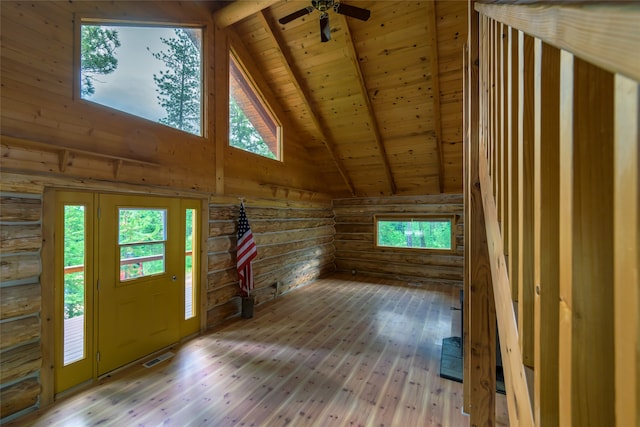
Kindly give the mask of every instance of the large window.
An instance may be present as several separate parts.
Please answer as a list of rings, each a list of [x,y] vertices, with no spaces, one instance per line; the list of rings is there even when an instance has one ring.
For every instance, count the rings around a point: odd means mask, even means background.
[[[197,135],[203,135],[202,122],[202,28],[158,26],[98,22],[84,19],[80,27],[80,75],[79,90],[81,98],[135,115]]]
[[[229,90],[229,144],[234,147],[272,159],[282,160],[281,155],[281,127],[253,85],[233,53],[230,54]]]
[[[454,217],[450,216],[435,217],[431,216],[416,216],[412,217],[402,216],[391,216],[381,215],[375,217],[376,246],[382,247],[451,251],[455,249],[455,242],[453,233],[454,227]]]

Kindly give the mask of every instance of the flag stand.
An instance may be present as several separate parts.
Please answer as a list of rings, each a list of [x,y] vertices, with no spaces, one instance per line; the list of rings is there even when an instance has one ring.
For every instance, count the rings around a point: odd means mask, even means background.
[[[249,295],[250,296],[243,296],[242,299],[241,314],[242,318],[253,318],[254,310],[254,304],[255,300],[253,296]]]

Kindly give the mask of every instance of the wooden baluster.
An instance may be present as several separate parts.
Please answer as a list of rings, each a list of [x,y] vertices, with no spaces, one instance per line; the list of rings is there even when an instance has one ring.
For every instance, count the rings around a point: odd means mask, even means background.
[[[534,412],[536,425],[548,427],[558,426],[558,339],[559,257],[559,230],[558,226],[559,208],[559,115],[560,83],[558,77],[560,69],[560,51],[536,39],[535,44],[535,146],[534,219],[534,279],[535,289],[534,320],[535,324],[534,373]]]

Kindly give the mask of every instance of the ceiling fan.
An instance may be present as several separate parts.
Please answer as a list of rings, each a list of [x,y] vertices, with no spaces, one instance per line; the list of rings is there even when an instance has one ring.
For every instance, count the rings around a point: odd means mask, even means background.
[[[285,24],[310,13],[316,10],[320,11],[320,26],[321,42],[326,42],[331,39],[328,10],[332,9],[337,13],[358,19],[366,22],[370,16],[370,10],[348,5],[335,0],[312,0],[311,5],[290,14],[278,20],[279,24]]]

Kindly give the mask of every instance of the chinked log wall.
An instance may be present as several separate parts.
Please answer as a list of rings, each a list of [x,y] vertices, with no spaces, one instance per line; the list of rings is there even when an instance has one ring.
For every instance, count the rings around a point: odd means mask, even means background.
[[[411,282],[424,283],[442,283],[462,286],[464,259],[464,243],[463,196],[457,194],[445,195],[343,199],[333,201],[336,225],[336,264],[338,271],[355,271],[359,274],[390,278]],[[374,218],[375,214],[456,215],[457,223],[455,230],[455,252],[446,254],[439,254],[432,252],[409,251],[401,249],[375,248],[374,236],[375,230]]]
[[[42,306],[52,303],[43,295],[51,294],[53,285],[48,279],[41,280],[42,265],[52,263],[43,250],[42,222],[47,212],[42,202],[45,187],[50,186],[74,188],[86,190],[130,192],[137,188],[138,193],[144,189],[135,186],[84,181],[53,177],[40,177],[1,172],[0,245],[0,418],[4,420],[14,418],[10,415],[28,411],[49,399],[45,395],[52,390],[52,379],[46,354],[53,344],[53,333],[49,331],[51,320]],[[278,295],[306,284],[335,269],[333,238],[335,233],[333,215],[329,202],[289,201],[256,198],[246,200],[247,212],[258,248],[258,256],[254,262],[254,271],[257,303],[261,303],[276,297],[276,282]],[[236,229],[239,202],[237,198],[226,196],[210,196],[209,203],[206,257],[208,275],[205,282],[207,287],[206,312],[206,327],[210,328],[240,313],[239,291],[235,267]],[[149,189],[162,195],[169,195],[170,190]]]
[[[40,327],[41,292],[39,278],[41,267],[40,251],[42,244],[41,232],[42,204],[41,194],[1,193],[0,198],[0,282],[0,330],[0,418],[36,404],[41,388],[38,378],[41,364]]]

